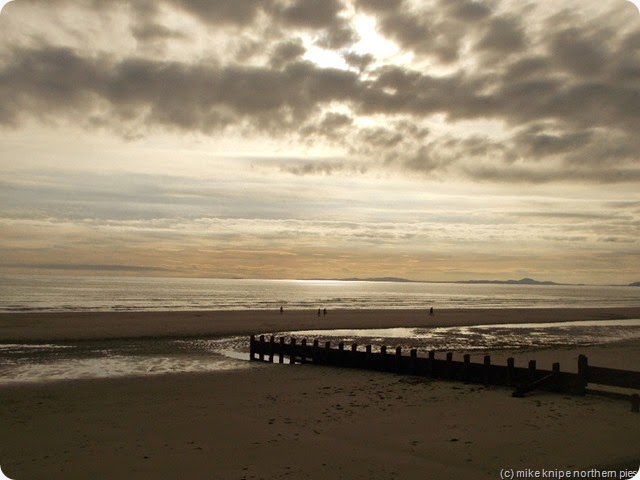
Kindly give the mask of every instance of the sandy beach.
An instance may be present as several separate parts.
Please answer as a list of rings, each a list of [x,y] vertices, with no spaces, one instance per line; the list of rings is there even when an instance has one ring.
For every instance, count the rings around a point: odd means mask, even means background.
[[[521,309],[443,309],[430,316],[427,310],[330,310],[326,316],[318,316],[316,310],[306,311],[299,310],[285,311],[282,315],[277,311],[253,310],[233,311],[114,312],[6,313],[0,313],[0,342],[70,340],[147,337],[177,337],[226,335],[313,329],[408,327],[430,327],[491,324],[557,322],[587,320],[640,319],[640,307],[618,308],[557,308]]]
[[[576,397],[535,392],[525,398],[511,398],[511,390],[382,373],[334,369],[309,365],[272,365],[253,363],[245,369],[207,374],[186,374],[70,381],[0,387],[0,465],[9,478],[17,480],[40,479],[190,478],[217,479],[339,478],[348,479],[498,479],[502,469],[622,469],[640,465],[640,414],[632,413],[627,402],[592,396]],[[319,319],[311,312],[198,312],[99,314],[7,314],[0,316],[1,342],[66,339],[237,334],[308,328],[411,326],[640,318],[640,309],[539,310],[439,311],[433,318],[419,311],[333,312]],[[516,355],[519,365],[534,357],[543,364],[558,360],[572,366],[579,353],[586,353],[594,365],[640,370],[640,343],[629,342],[614,345],[522,352]]]

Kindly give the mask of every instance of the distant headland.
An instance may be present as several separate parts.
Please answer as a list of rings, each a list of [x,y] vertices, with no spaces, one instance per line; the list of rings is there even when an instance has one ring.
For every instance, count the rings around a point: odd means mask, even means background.
[[[479,280],[457,281],[451,283],[470,284],[501,284],[512,285],[510,284],[519,285],[567,285],[550,281],[540,281],[529,278],[523,278],[519,280],[508,280],[504,281],[498,280]]]
[[[466,284],[498,284],[531,285],[566,285],[550,281],[539,281],[529,278],[523,278],[519,280],[468,280],[444,282],[432,281],[419,281],[396,277],[379,277],[361,278],[356,277],[352,278],[335,279],[341,281],[351,281],[374,282],[393,282],[416,283],[443,283]]]
[[[517,280],[491,280],[487,279],[473,280],[445,281],[428,281],[414,280],[398,277],[369,277],[363,278],[357,277],[333,279],[320,279],[325,280],[352,282],[387,282],[410,283],[441,283],[464,284],[482,284],[505,285],[513,285],[568,286],[583,286],[586,284],[579,284],[561,283],[550,281],[540,281],[527,277]],[[629,286],[640,287],[640,281],[624,285],[611,285],[614,286]]]

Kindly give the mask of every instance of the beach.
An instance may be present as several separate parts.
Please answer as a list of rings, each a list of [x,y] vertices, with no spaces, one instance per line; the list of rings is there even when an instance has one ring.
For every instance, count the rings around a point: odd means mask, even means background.
[[[282,315],[278,310],[197,311],[133,312],[92,312],[0,313],[0,342],[21,341],[85,340],[94,339],[157,337],[186,337],[213,336],[313,329],[411,327],[430,327],[519,323],[559,322],[589,320],[640,319],[640,307],[611,307],[606,308],[515,308],[493,309],[440,309],[430,316],[428,309],[351,309],[329,310],[327,315],[318,315],[317,310],[285,310]]]
[[[471,479],[498,479],[503,469],[589,470],[594,469],[624,470],[640,464],[640,414],[632,413],[627,402],[589,395],[581,397],[535,392],[524,398],[512,398],[510,389],[309,365],[273,365],[254,362],[238,370],[208,373],[188,373],[0,386],[0,465],[7,477],[17,480],[49,478],[72,479],[150,478],[275,479],[281,478],[408,479],[440,478]],[[0,314],[0,340],[5,343],[87,339],[244,334],[322,328],[366,328],[547,322],[603,319],[640,318],[640,308],[615,309],[439,310],[432,318],[426,311],[331,311],[319,318],[316,312],[168,312]],[[535,358],[542,368],[556,360],[574,371],[578,354],[585,353],[593,365],[640,370],[640,343],[628,342],[612,345],[497,353],[492,356],[497,363],[512,355],[520,366]]]

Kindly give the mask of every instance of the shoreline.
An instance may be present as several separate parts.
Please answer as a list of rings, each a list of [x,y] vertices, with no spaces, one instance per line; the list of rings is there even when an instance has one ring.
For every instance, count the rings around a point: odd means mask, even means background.
[[[516,308],[494,309],[439,309],[430,317],[427,308],[418,310],[399,309],[379,310],[329,310],[327,315],[318,316],[316,310],[286,310],[282,315],[277,311],[254,310],[218,311],[64,312],[40,312],[0,313],[0,343],[23,342],[92,340],[138,338],[180,338],[205,336],[246,335],[267,332],[347,328],[356,329],[405,327],[417,328],[534,323],[549,323],[594,320],[640,319],[640,307],[616,307],[612,308]]]

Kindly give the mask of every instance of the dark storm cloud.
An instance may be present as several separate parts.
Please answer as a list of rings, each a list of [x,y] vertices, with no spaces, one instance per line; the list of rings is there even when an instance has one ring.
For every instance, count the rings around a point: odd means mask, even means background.
[[[523,27],[521,22],[518,18],[494,17],[489,22],[483,35],[477,45],[480,50],[491,50],[503,54],[522,50],[526,44],[526,39]]]
[[[483,19],[491,15],[491,9],[484,3],[479,1],[459,0],[441,0],[441,5],[445,7],[454,17],[467,22],[475,22]]]
[[[396,41],[404,48],[426,56],[434,56],[444,63],[449,63],[458,60],[465,43],[473,42],[478,51],[490,51],[502,54],[522,49],[526,42],[523,26],[518,18],[494,14],[488,6],[481,2],[468,1],[440,0],[430,9],[417,9],[409,1],[381,2],[374,0],[359,0],[355,3],[363,10],[377,14],[380,29],[386,36]]]
[[[458,59],[463,37],[462,25],[448,19],[435,20],[430,16],[417,16],[412,13],[401,10],[381,16],[381,28],[384,33],[403,47],[424,55],[434,56],[444,63],[448,63]]]
[[[519,133],[515,138],[516,142],[523,152],[531,155],[535,158],[541,158],[551,155],[566,154],[593,140],[593,133],[587,130],[574,132],[563,134],[553,132],[548,134],[542,126],[534,125]]]
[[[114,63],[106,59],[88,59],[67,48],[43,47],[39,49],[14,50],[15,56],[0,73],[0,83],[7,98],[13,98],[5,107],[4,117],[0,121],[8,123],[25,114],[25,110],[51,112],[50,120],[64,113],[72,117],[79,112],[97,112],[97,104],[105,100],[111,107],[107,121],[135,121],[145,125],[159,124],[184,129],[210,131],[229,122],[244,120],[252,122],[252,115],[257,115],[255,124],[267,121],[277,124],[291,114],[304,119],[317,105],[333,101],[348,100],[357,96],[357,78],[353,73],[332,69],[320,69],[308,63],[295,63],[280,71],[265,67],[230,66],[225,68],[205,64],[189,65],[177,62],[159,62],[142,59],[130,59]],[[19,91],[12,90],[18,84]],[[265,119],[262,114],[272,116]]]
[[[296,26],[315,28],[321,28],[335,23],[338,13],[342,10],[343,6],[338,0],[295,0],[282,8],[276,10],[278,15],[287,23]]]
[[[354,42],[358,37],[346,21],[339,15],[345,5],[339,0],[290,0],[286,2],[270,0],[164,0],[167,2],[195,16],[205,23],[215,27],[228,24],[240,27],[246,27],[252,24],[260,13],[264,14],[274,29],[298,28],[305,30],[318,31],[323,32],[318,40],[322,47],[333,48],[342,48]]]
[[[609,61],[610,54],[604,49],[608,39],[607,31],[594,31],[585,32],[580,29],[573,27],[562,29],[551,37],[550,44],[550,49],[551,57],[557,62],[560,67],[568,70],[576,75],[589,76],[596,76],[605,70]]]
[[[167,0],[167,2],[186,11],[196,16],[207,23],[222,24],[227,23],[231,24],[244,25],[252,22],[259,11],[263,6],[271,4],[268,0],[244,0],[240,1],[236,0]]]
[[[332,143],[344,142],[345,136],[350,130],[354,120],[349,116],[341,113],[331,112],[327,112],[319,119],[313,119],[301,128],[300,133],[304,138],[308,138],[318,137]]]
[[[301,39],[297,38],[282,42],[276,45],[271,56],[271,65],[277,68],[300,58],[306,52]]]
[[[375,57],[371,54],[360,54],[353,52],[347,52],[342,56],[349,65],[354,67],[361,71],[365,70],[375,61]]]
[[[158,18],[160,14],[160,4],[152,0],[138,0],[129,5],[132,16],[132,36],[139,42],[158,42],[186,38],[183,32],[176,31],[158,22]],[[111,7],[122,8],[128,6],[123,1],[112,3]],[[104,1],[100,8],[105,8]],[[94,9],[100,7],[94,6]]]
[[[393,66],[381,68],[375,72],[377,76],[363,94],[362,110],[368,113],[387,114],[405,113],[418,116],[436,113],[445,113],[451,118],[476,118],[490,116],[498,106],[497,96],[488,96],[481,93],[485,80],[480,76],[474,77],[461,73],[444,76],[434,76],[404,67]]]
[[[357,42],[359,38],[356,32],[350,27],[345,24],[338,24],[327,29],[316,42],[319,47],[330,49],[341,49],[346,48]]]
[[[356,5],[361,8],[365,10],[373,13],[377,13],[389,11],[394,11],[402,7],[403,0],[356,0]]]

